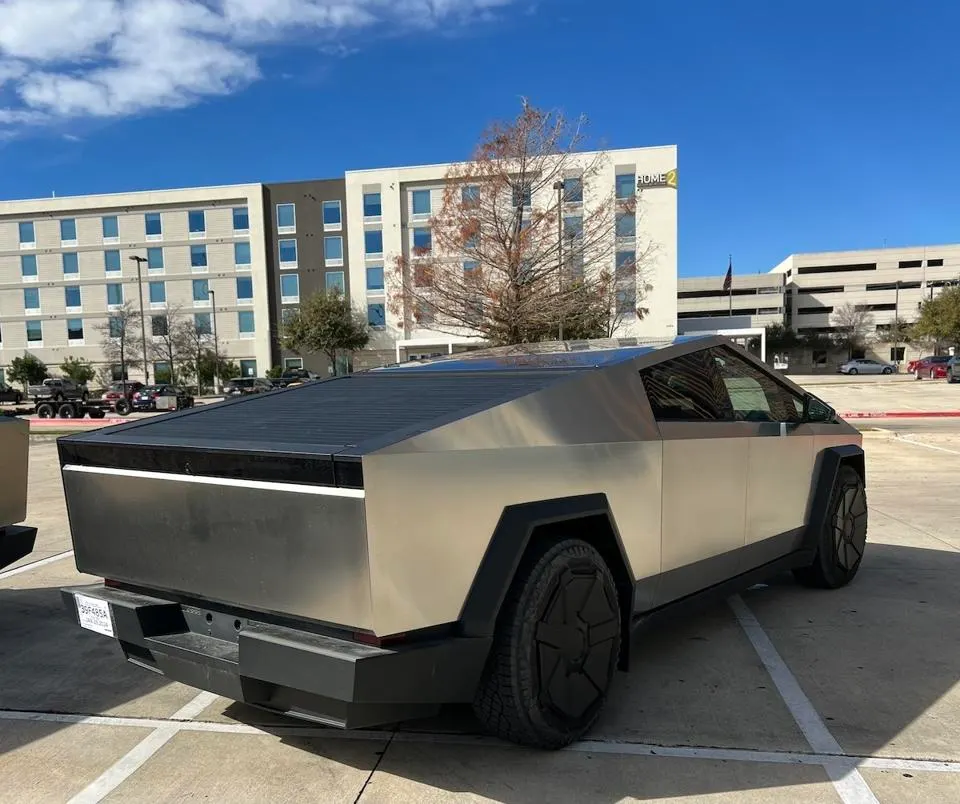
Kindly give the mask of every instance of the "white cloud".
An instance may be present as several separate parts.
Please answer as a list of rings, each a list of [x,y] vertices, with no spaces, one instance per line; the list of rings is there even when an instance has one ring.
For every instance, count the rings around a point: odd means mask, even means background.
[[[230,94],[261,78],[257,52],[266,45],[308,45],[327,53],[351,52],[360,36],[379,29],[391,32],[462,25],[515,0],[0,0],[0,125],[19,126],[86,116],[107,117],[125,116],[156,109],[185,107],[208,97]]]

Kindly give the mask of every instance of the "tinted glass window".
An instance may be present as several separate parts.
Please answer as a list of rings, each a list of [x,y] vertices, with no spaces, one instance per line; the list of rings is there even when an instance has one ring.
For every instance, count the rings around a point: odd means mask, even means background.
[[[799,423],[802,419],[803,401],[770,376],[729,349],[714,349],[712,353],[715,364],[729,396],[735,419],[739,421],[784,422]]]
[[[644,387],[655,417],[659,421],[730,421],[732,417],[728,395],[708,352],[700,351],[664,362],[641,371]]]

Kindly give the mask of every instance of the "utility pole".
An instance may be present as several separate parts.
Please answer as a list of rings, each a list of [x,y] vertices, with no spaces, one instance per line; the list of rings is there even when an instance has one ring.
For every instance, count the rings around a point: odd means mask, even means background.
[[[558,284],[560,296],[559,341],[564,341],[564,309],[563,286],[563,194],[564,184],[562,180],[558,180],[553,183],[553,188],[557,193],[557,214],[558,236]]]
[[[145,385],[149,385],[148,356],[146,343],[145,326],[145,317],[143,297],[142,277],[141,264],[148,261],[145,257],[134,255],[128,258],[137,264],[137,272],[140,308],[143,359],[144,379]]]
[[[894,340],[893,363],[899,368],[899,318],[899,300],[900,280],[895,281],[895,308],[894,331]]]
[[[218,386],[220,385],[219,370],[219,355],[217,329],[216,312],[215,291],[208,289],[208,294],[211,299],[212,323],[214,342],[215,363],[214,364],[214,394],[218,393]]]

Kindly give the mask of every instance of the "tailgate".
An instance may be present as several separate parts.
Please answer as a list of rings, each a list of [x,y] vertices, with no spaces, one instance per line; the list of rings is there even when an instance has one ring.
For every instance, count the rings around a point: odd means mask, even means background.
[[[318,485],[250,480],[240,477],[216,477],[66,463],[62,467],[65,493],[77,564],[79,571],[145,588],[239,607],[357,628],[369,628],[371,618],[363,490]]]

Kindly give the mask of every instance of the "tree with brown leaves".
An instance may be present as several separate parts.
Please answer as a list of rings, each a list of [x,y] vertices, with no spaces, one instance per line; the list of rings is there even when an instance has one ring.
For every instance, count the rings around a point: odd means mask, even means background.
[[[458,336],[477,336],[492,345],[520,344],[557,338],[576,339],[614,336],[626,316],[643,316],[649,266],[658,247],[641,232],[641,209],[634,186],[615,192],[605,152],[583,153],[586,121],[583,116],[571,121],[558,112],[538,110],[525,102],[517,119],[489,127],[469,161],[455,164],[448,170],[438,211],[427,220],[410,219],[410,254],[397,257],[390,276],[389,307],[407,332],[417,327]]]

